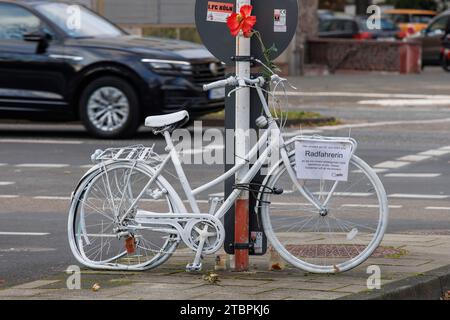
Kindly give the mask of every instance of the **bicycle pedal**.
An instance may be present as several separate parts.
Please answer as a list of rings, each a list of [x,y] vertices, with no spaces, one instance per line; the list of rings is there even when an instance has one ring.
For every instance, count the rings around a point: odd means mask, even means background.
[[[202,269],[202,263],[197,264],[191,263],[186,266],[186,272],[200,272]]]

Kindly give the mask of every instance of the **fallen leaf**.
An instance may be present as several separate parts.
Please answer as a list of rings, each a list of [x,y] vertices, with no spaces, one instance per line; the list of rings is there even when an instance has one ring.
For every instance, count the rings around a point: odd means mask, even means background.
[[[98,283],[96,283],[92,286],[92,290],[95,292],[99,291],[101,287]]]
[[[271,266],[271,270],[282,270],[282,268],[280,264],[278,263],[273,264]]]
[[[216,283],[220,282],[219,275],[215,273],[211,273],[207,275],[204,275],[202,279],[210,284],[218,284]]]
[[[444,300],[450,300],[450,290],[445,293],[444,294],[443,298],[441,299]]]

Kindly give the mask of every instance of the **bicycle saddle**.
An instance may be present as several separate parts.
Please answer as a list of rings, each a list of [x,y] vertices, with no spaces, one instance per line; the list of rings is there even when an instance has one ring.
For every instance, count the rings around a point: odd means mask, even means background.
[[[145,122],[145,126],[154,129],[162,128],[173,125],[178,124],[176,125],[181,126],[186,123],[189,119],[189,113],[184,110],[182,111],[164,115],[154,116],[150,116],[146,118]]]

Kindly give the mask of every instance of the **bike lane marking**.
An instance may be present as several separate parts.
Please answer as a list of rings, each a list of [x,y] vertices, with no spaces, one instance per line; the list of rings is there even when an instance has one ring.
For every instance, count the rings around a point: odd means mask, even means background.
[[[431,207],[425,207],[425,210],[437,210],[450,211],[450,207],[435,207],[429,206]]]
[[[448,195],[436,195],[416,194],[402,194],[399,193],[395,194],[391,194],[387,196],[390,198],[396,198],[415,199],[435,199],[437,200],[450,198],[450,196]]]
[[[7,181],[0,181],[0,186],[6,186],[15,184],[17,182]]]
[[[384,177],[399,178],[433,178],[438,177],[442,175],[441,173],[388,173],[390,174],[385,174]]]
[[[450,154],[450,146],[446,146],[438,148],[423,151],[416,154],[406,155],[390,161],[386,161],[379,163],[374,166],[375,168],[396,169],[404,167],[412,164],[416,164],[434,158],[440,157],[445,155]]]
[[[50,233],[46,233],[32,232],[0,232],[0,235],[7,236],[45,236],[50,235]]]
[[[0,139],[0,143],[14,143],[35,144],[62,144],[75,145],[79,145],[84,143],[83,141],[63,140],[50,140],[30,139]]]
[[[36,196],[32,198],[38,200],[71,200],[71,197],[63,196]]]
[[[13,166],[20,168],[63,168],[71,166],[68,164],[61,164],[43,163],[25,163],[21,164],[16,164]]]

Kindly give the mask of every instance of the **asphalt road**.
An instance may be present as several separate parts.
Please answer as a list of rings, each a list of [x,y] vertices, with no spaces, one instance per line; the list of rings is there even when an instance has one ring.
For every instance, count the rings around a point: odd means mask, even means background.
[[[388,233],[450,234],[450,97],[448,97],[450,76],[436,69],[431,69],[422,75],[408,76],[379,75],[366,77],[366,85],[361,84],[364,76],[333,76],[320,79],[316,77],[293,79],[296,85],[302,84],[310,96],[306,97],[295,95],[290,96],[290,108],[312,110],[339,117],[344,123],[337,127],[313,128],[317,133],[335,136],[351,134],[359,143],[358,155],[378,170],[387,191],[392,208]],[[0,286],[7,286],[40,278],[63,270],[75,262],[69,251],[66,232],[68,200],[74,187],[90,164],[90,155],[97,149],[138,144],[155,145],[158,152],[164,153],[163,140],[143,129],[134,140],[122,141],[104,141],[90,138],[78,124],[35,124],[8,122],[0,123]],[[190,182],[195,186],[208,181],[223,172],[223,165],[188,165],[186,169]],[[288,128],[286,134],[295,134],[296,128]],[[322,97],[321,92],[333,92],[332,96]],[[208,193],[221,192],[220,188],[215,188]],[[380,93],[379,97],[363,93]],[[437,98],[439,103],[426,102]],[[381,99],[390,102],[380,104]],[[424,96],[407,96],[417,94]],[[206,193],[202,199],[207,200]]]

